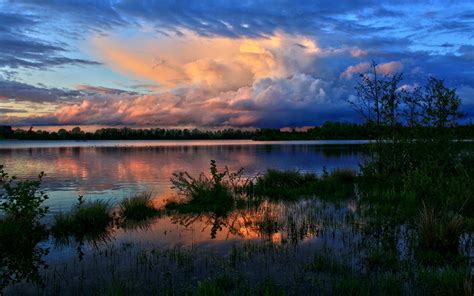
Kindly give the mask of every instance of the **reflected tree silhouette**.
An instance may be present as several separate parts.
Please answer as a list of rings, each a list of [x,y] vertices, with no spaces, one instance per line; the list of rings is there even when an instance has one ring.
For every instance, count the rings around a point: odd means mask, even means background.
[[[40,271],[48,267],[42,257],[49,253],[49,248],[41,248],[38,244],[48,238],[48,233],[44,226],[39,224],[30,224],[7,218],[7,219],[0,221],[0,291],[9,286],[23,281],[30,282],[39,285],[43,284]]]

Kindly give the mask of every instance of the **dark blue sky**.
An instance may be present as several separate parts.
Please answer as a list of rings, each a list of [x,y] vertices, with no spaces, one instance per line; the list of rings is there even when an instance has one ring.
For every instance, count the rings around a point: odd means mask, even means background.
[[[327,120],[352,121],[358,118],[346,101],[355,95],[354,86],[360,73],[366,72],[372,59],[379,64],[379,71],[386,74],[403,72],[406,87],[422,85],[430,75],[445,79],[447,85],[456,88],[463,102],[462,108],[471,118],[474,114],[474,2],[466,1],[324,1],[36,1],[0,1],[0,124],[21,125],[96,125],[234,127],[276,127],[317,125]]]

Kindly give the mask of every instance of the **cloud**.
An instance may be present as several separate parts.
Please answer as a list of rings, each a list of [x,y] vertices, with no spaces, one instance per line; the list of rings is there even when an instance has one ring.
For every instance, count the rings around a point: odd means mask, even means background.
[[[25,110],[10,108],[0,108],[0,114],[13,113],[21,113],[25,112]]]
[[[351,55],[354,57],[363,57],[368,55],[368,51],[359,49],[355,49],[351,50]]]
[[[206,37],[193,34],[188,32],[185,36],[177,37],[166,36],[155,42],[149,42],[138,38],[133,42],[127,42],[123,40],[106,37],[93,38],[92,42],[96,54],[112,68],[131,77],[138,77],[152,81],[167,88],[173,88],[182,86],[203,88],[209,91],[227,91],[250,85],[257,79],[268,77],[284,77],[301,71],[310,66],[315,57],[323,53],[313,40],[303,36],[291,35],[279,32],[265,37],[252,39],[248,38]]]
[[[36,124],[40,123],[72,125],[83,124],[170,126],[239,127],[279,127],[295,125],[302,125],[306,122],[313,124],[321,123],[330,118],[334,118],[335,114],[347,114],[346,110],[341,113],[341,108],[348,109],[340,97],[346,92],[338,93],[332,91],[333,87],[330,83],[306,74],[299,73],[289,77],[269,78],[258,79],[249,86],[244,86],[236,90],[211,93],[203,89],[196,88],[182,89],[180,93],[171,91],[149,94],[133,94],[125,92],[105,92],[99,87],[97,93],[84,95],[75,103],[67,103],[52,112],[28,118],[10,116],[6,119],[9,124]]]
[[[160,1],[75,1],[69,0],[59,1],[0,1],[0,69],[7,80],[0,80],[0,102],[3,109],[27,111],[3,113],[0,121],[14,123],[84,124],[89,123],[176,126],[275,126],[312,125],[327,119],[351,119],[352,114],[344,102],[353,92],[354,74],[368,72],[372,59],[379,63],[377,70],[384,74],[405,71],[405,83],[410,86],[431,75],[444,78],[449,85],[460,89],[467,103],[473,100],[474,76],[472,72],[472,41],[474,25],[470,20],[474,6],[461,1],[435,1],[414,3],[402,0],[385,5],[373,0],[342,1],[336,5],[330,0],[318,1],[318,5],[305,1],[213,1],[197,2],[164,0]],[[47,87],[37,82],[51,83],[52,72],[62,86],[71,76],[78,81],[68,82],[70,89]],[[87,76],[86,69],[71,66],[94,66],[101,78],[97,83]],[[48,71],[49,77],[43,80],[43,71]]]
[[[84,84],[76,86],[76,89],[84,93],[92,94],[92,95],[96,94],[109,95],[117,95],[125,93],[133,95],[133,94],[137,94],[137,92],[132,92],[119,89],[105,87],[99,86],[95,86],[85,85]]]
[[[45,87],[41,86],[35,86],[20,82],[9,80],[4,80],[0,79],[0,102],[14,101],[19,102],[33,102],[37,103],[52,102],[57,102],[67,100],[71,100],[75,98],[80,95],[80,91],[66,89],[52,88]]]
[[[399,61],[394,61],[390,62],[384,63],[376,65],[376,71],[381,74],[388,75],[402,72],[403,68],[403,64]],[[364,74],[368,72],[371,68],[371,64],[367,62],[363,62],[353,66],[349,66],[340,76],[348,80],[352,79],[354,74]]]
[[[462,45],[461,47],[460,45],[459,51],[462,56],[469,60],[474,60],[474,45]]]
[[[56,66],[67,65],[101,65],[98,62],[79,58],[72,58],[65,56],[67,49],[63,44],[43,40],[30,34],[41,23],[35,16],[16,13],[0,12],[0,18],[2,21],[0,25],[0,67],[17,68],[28,68],[43,69]]]

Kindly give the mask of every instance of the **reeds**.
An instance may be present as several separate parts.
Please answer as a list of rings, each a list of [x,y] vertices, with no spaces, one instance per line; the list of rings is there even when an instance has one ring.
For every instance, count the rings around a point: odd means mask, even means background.
[[[73,208],[71,212],[67,213],[61,213],[55,216],[51,231],[54,237],[60,240],[67,240],[67,238],[71,236],[82,239],[84,238],[93,240],[106,234],[113,221],[111,211],[112,207],[110,203],[107,201],[96,200],[91,202],[81,202]]]
[[[119,206],[121,220],[125,223],[136,221],[142,221],[156,216],[159,214],[159,210],[156,208],[154,206],[151,199],[151,192],[143,192],[130,197],[126,198],[120,202]]]
[[[437,213],[433,208],[423,204],[423,205],[417,225],[419,244],[420,251],[427,260],[426,256],[431,254],[434,255],[438,254],[441,257],[448,258],[458,254],[460,238],[465,230],[465,225],[463,217],[457,214],[449,215],[445,213]],[[432,253],[426,253],[427,251]]]

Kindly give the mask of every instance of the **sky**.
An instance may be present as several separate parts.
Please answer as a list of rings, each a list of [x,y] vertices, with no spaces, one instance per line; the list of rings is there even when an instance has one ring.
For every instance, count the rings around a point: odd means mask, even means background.
[[[247,0],[233,1],[146,1],[122,0],[73,1],[67,0],[45,1],[14,1],[0,0],[0,124],[19,126],[48,126],[83,125],[222,128],[298,127],[319,125],[326,121],[356,121],[360,120],[347,102],[356,95],[354,88],[361,74],[368,72],[371,61],[378,62],[378,72],[389,75],[400,72],[404,74],[403,86],[422,86],[430,76],[444,79],[447,86],[456,88],[468,119],[474,117],[474,1],[379,1],[359,0],[345,1]]]

